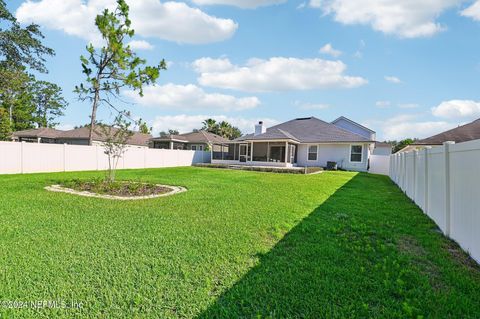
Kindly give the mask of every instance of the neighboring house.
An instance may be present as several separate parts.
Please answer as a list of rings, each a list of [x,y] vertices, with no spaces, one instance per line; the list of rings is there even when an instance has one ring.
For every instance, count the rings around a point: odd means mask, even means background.
[[[370,153],[373,148],[375,132],[345,118],[340,118],[331,123],[313,117],[298,118],[266,129],[262,121],[255,125],[255,133],[246,135],[227,143],[214,143],[212,151],[212,163],[246,165],[289,167],[296,166],[327,166],[327,162],[336,162],[339,168],[358,171],[367,171]],[[347,129],[346,125],[350,125],[351,130]]]
[[[372,152],[372,155],[379,155],[388,156],[392,154],[392,145],[388,143],[382,142],[375,142],[374,148]]]
[[[347,118],[343,116],[340,116],[340,117],[333,121],[331,123],[350,132],[352,132],[362,136],[370,140],[375,141],[376,137],[376,132],[366,127]]]
[[[454,141],[455,143],[459,143],[468,141],[473,140],[480,139],[480,119],[475,120],[475,121],[441,133],[421,140],[419,140],[414,143],[407,146],[398,152],[406,152],[418,149],[422,149],[428,146],[437,146],[441,145],[445,142],[450,141]]]
[[[169,135],[153,138],[150,139],[150,148],[164,149],[197,150],[201,151],[210,150],[214,143],[218,143],[222,144],[229,143],[230,141],[220,136],[206,131],[201,130],[199,131],[176,135]]]
[[[57,130],[52,128],[39,128],[37,129],[31,129],[20,131],[14,132],[12,135],[12,140],[19,142],[25,141],[23,142],[44,143],[55,143],[55,140],[58,135],[64,131]]]
[[[64,131],[47,128],[41,128],[15,132],[12,136],[14,141],[20,141],[40,143],[70,144],[75,145],[88,145],[90,128],[86,127],[76,129]],[[143,134],[135,131],[126,144],[139,147],[148,147],[149,141],[152,137],[150,134]],[[105,142],[106,138],[102,130],[99,128],[93,132],[93,145],[100,145]],[[112,130],[116,130],[114,127]]]

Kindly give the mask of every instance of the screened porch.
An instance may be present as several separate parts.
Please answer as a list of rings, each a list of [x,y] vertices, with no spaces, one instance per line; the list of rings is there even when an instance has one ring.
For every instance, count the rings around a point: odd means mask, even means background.
[[[285,166],[292,166],[296,164],[297,158],[297,145],[286,141],[276,141],[274,142],[244,142],[225,144],[214,144],[212,147],[212,163],[242,164],[241,163],[252,165]]]

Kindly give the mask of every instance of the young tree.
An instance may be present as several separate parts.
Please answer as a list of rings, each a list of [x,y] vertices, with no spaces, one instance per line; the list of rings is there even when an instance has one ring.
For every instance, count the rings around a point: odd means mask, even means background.
[[[118,99],[121,88],[130,88],[138,92],[141,97],[143,93],[142,86],[154,83],[160,75],[160,70],[166,70],[166,64],[163,59],[159,65],[154,67],[148,66],[144,67],[146,60],[139,58],[125,42],[129,38],[133,37],[134,33],[129,18],[129,7],[124,0],[117,0],[117,8],[112,12],[105,8],[102,14],[96,17],[95,23],[105,43],[103,47],[97,51],[91,43],[87,48],[88,57],[80,56],[83,72],[86,77],[85,82],[76,87],[75,91],[82,101],[89,100],[92,104],[91,120],[89,141],[91,145],[93,131],[95,126],[97,109],[102,102],[117,110],[110,102],[111,98]]]
[[[147,123],[141,119],[139,119],[138,122],[139,132],[145,134],[151,134],[152,128],[153,127],[148,127]]]
[[[115,117],[113,125],[98,125],[101,135],[105,137],[105,141],[103,142],[104,152],[108,158],[108,167],[106,175],[106,181],[110,183],[115,181],[115,175],[119,160],[120,160],[128,147],[127,143],[134,133],[130,130],[131,122],[127,120],[130,116],[129,112],[122,111]]]
[[[11,139],[12,129],[11,124],[8,113],[5,109],[1,108],[0,109],[0,140],[3,141],[7,141]]]
[[[35,116],[35,120],[39,128],[40,127],[53,127],[59,124],[53,121],[57,118],[64,115],[64,111],[68,104],[62,95],[62,89],[55,84],[45,81],[35,81],[32,86],[31,90],[33,98],[33,102],[36,108]]]

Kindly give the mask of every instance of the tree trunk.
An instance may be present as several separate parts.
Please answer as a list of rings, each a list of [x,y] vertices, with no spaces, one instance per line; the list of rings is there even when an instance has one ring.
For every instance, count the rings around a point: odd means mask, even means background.
[[[95,93],[95,95],[92,108],[91,121],[89,136],[89,140],[88,145],[92,145],[93,139],[93,135],[96,118],[96,114],[98,105],[99,98],[99,94],[98,89]]]

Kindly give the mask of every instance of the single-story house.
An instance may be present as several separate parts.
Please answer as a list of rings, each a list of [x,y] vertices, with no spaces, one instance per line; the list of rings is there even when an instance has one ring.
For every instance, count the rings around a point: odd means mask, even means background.
[[[197,131],[183,134],[173,135],[169,135],[153,138],[150,139],[150,147],[160,149],[169,149],[192,150],[206,151],[211,149],[213,144],[216,143],[224,144],[229,143],[229,140],[218,135],[202,130]]]
[[[408,145],[398,152],[406,152],[419,149],[422,149],[428,146],[437,146],[441,145],[445,142],[450,141],[454,141],[455,143],[459,143],[468,141],[473,140],[480,139],[480,118],[472,122],[458,127],[435,135],[424,139],[419,140],[412,144]]]
[[[261,121],[255,127],[255,132],[226,143],[214,143],[212,149],[212,163],[261,166],[294,167],[317,166],[326,167],[328,162],[335,162],[341,169],[360,171],[368,171],[369,158],[375,144],[375,132],[355,122],[343,117],[329,123],[314,117],[307,117],[294,119],[267,129]]]
[[[58,130],[53,128],[39,128],[35,129],[31,129],[14,132],[12,136],[13,141],[22,142],[22,141],[26,142],[37,143],[56,143],[56,139],[63,131]]]
[[[22,141],[28,142],[43,143],[68,144],[77,145],[88,145],[90,128],[86,127],[83,127],[64,131],[50,128],[42,128],[19,131],[12,134],[13,140],[21,142]],[[138,132],[133,132],[133,134],[127,142],[128,145],[139,147],[148,147],[149,141],[152,137],[150,134],[145,134]],[[93,133],[93,145],[100,145],[105,142],[106,138],[101,129],[95,129]],[[115,131],[115,128],[111,129]]]

